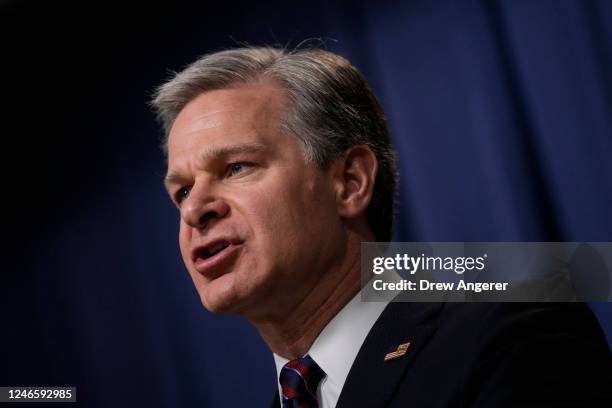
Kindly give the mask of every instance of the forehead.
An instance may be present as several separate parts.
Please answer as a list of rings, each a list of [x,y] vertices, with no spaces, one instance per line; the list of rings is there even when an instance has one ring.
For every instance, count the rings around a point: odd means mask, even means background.
[[[210,91],[202,94],[190,101],[178,115],[170,131],[168,139],[168,158],[170,163],[175,157],[207,147],[212,148],[218,148],[222,145],[249,142],[255,142],[265,144],[281,142],[277,138],[281,132],[280,125],[280,119],[285,107],[285,95],[279,87],[272,84],[259,83],[232,88]]]

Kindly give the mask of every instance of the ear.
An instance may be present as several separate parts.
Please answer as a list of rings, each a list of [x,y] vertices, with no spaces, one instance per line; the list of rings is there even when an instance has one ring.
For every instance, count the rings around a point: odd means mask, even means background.
[[[350,219],[358,216],[364,214],[372,198],[375,180],[378,168],[378,164],[375,155],[369,147],[364,145],[351,146],[350,148],[334,161],[334,186],[336,194],[338,213],[341,217]]]

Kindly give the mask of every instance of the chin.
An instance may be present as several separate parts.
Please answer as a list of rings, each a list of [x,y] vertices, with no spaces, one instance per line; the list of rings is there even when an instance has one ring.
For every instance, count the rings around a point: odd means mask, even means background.
[[[262,303],[265,297],[262,300],[262,287],[252,280],[245,282],[246,279],[241,280],[239,275],[235,272],[230,272],[210,281],[205,282],[201,281],[196,284],[196,288],[200,296],[201,301],[204,307],[210,312],[214,314],[230,314],[245,317],[253,311],[255,305]]]
[[[205,299],[201,297],[201,300],[203,307],[211,313],[219,315],[226,314],[228,314],[232,312],[232,308],[228,305],[221,303],[214,302],[210,302]]]
[[[203,305],[208,311],[214,314],[240,314],[240,305],[241,303],[239,297],[234,293],[209,293],[214,291],[208,289],[208,293],[200,292],[200,298]]]

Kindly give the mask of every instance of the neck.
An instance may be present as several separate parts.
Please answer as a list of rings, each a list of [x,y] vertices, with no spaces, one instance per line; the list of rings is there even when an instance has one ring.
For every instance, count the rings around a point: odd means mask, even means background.
[[[324,278],[301,297],[298,302],[283,309],[291,312],[274,319],[252,319],[251,321],[271,350],[278,355],[290,359],[301,357],[306,354],[320,333],[333,318],[360,290],[360,246],[348,245],[354,249],[347,253],[346,262],[334,271],[324,274]]]

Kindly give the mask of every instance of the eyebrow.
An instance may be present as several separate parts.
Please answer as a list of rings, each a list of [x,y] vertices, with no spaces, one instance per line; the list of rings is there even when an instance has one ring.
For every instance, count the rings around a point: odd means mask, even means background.
[[[267,150],[266,145],[259,143],[252,143],[248,144],[238,144],[209,149],[201,153],[198,159],[198,163],[206,163],[212,161],[220,160],[240,154],[251,153],[260,153],[263,151]],[[163,182],[167,190],[171,185],[184,180],[184,177],[177,172],[171,170],[165,177]]]

